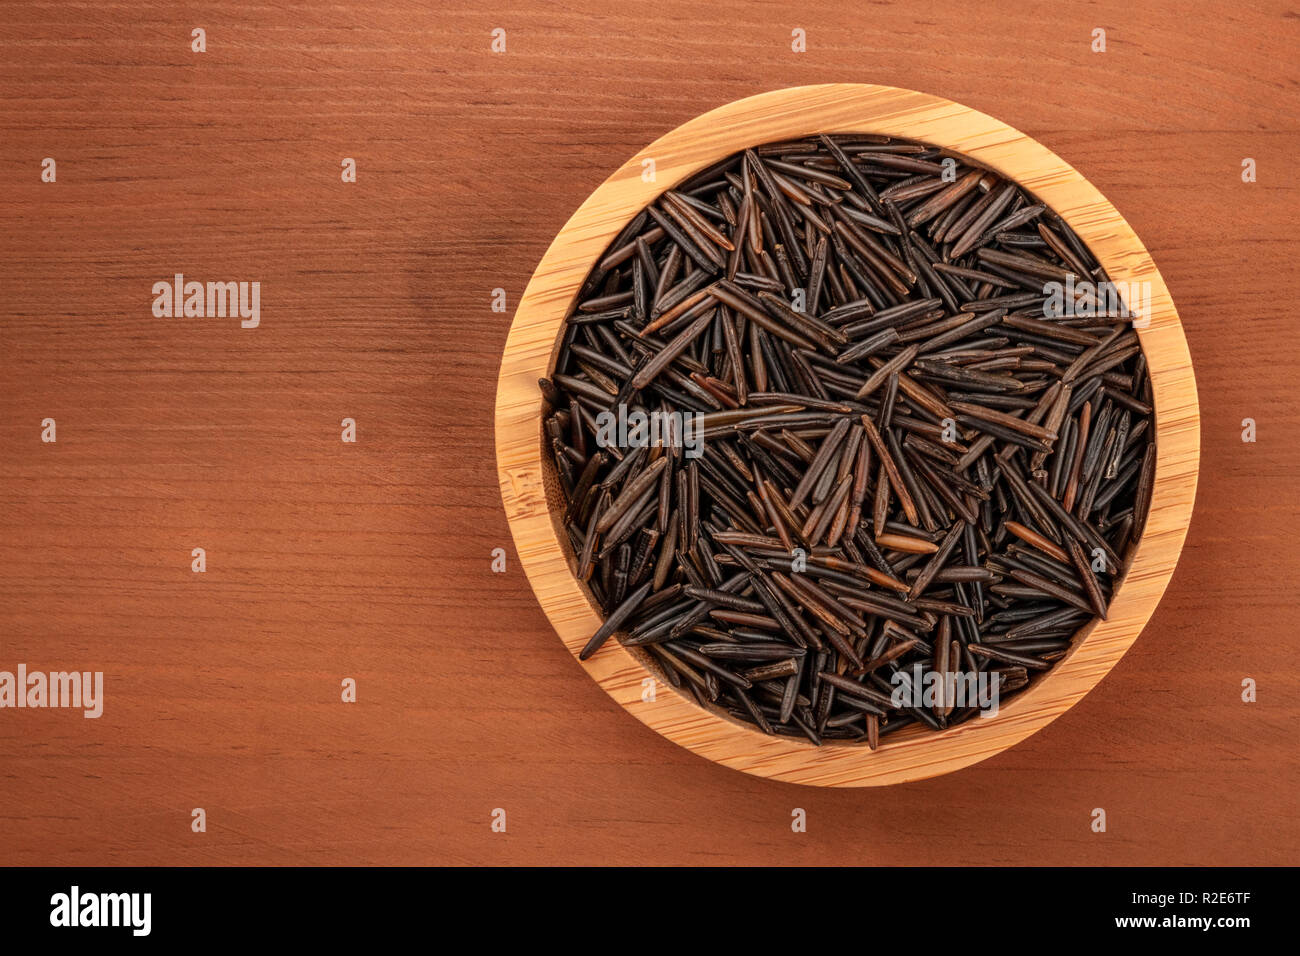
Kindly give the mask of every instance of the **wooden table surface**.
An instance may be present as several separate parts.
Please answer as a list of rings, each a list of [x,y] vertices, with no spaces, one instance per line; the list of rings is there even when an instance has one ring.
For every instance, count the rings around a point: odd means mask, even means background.
[[[0,669],[104,671],[104,716],[54,709],[0,709],[0,864],[643,863],[1251,864],[1296,862],[1296,629],[1300,529],[1296,330],[1300,12],[1289,3],[916,4],[470,3],[64,3],[10,0],[0,33]],[[603,178],[648,141],[708,108],[766,89],[826,81],[873,82],[925,90],[985,111],[1039,139],[1096,183],[1147,243],[1179,306],[1196,366],[1203,422],[1200,491],[1183,558],[1160,608],[1134,649],[1079,706],[1016,748],[957,774],[882,790],[832,791],[774,783],[712,765],[646,730],[585,676],[548,626],[517,564],[496,485],[491,421],[498,363],[514,304],[552,236]],[[236,318],[155,318],[152,285],[178,273],[202,281],[260,281],[261,326],[244,330]],[[357,443],[340,441],[341,419],[356,419]],[[1258,681],[1258,702],[1241,701],[1243,678]],[[507,549],[507,572],[492,573],[492,549]],[[341,701],[342,679],[356,679],[357,703]],[[57,182],[41,182],[43,158],[56,159]],[[1258,442],[1242,442],[1242,419],[1257,421]],[[791,832],[793,809],[807,811],[807,833]],[[807,31],[807,53],[791,51],[793,29]],[[191,52],[193,28],[206,30],[206,53]],[[356,183],[341,181],[343,158],[356,159]],[[1245,157],[1257,161],[1258,182],[1242,183]],[[1107,832],[1092,832],[1093,808],[1106,809]],[[492,311],[492,289],[506,290],[507,312]],[[490,50],[495,27],[506,30],[506,53]],[[45,418],[56,419],[57,442],[40,440]],[[206,833],[191,829],[193,808],[206,810]],[[1093,29],[1106,30],[1106,52],[1091,51]],[[202,547],[207,571],[191,571],[192,549]]]

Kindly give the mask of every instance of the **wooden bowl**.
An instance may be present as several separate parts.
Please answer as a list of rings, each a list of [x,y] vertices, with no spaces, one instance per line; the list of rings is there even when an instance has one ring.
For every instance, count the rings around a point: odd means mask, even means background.
[[[821,133],[875,133],[914,139],[958,152],[1025,187],[1064,218],[1089,247],[1114,283],[1148,282],[1151,290],[1150,324],[1138,330],[1153,384],[1158,458],[1151,507],[1144,533],[1131,555],[1129,570],[1116,587],[1108,619],[1086,626],[1069,655],[990,718],[972,720],[941,732],[911,726],[882,740],[878,751],[845,744],[818,747],[798,739],[767,735],[699,706],[660,680],[653,700],[643,699],[643,681],[657,670],[648,655],[610,641],[582,667],[622,706],[665,737],[703,756],[737,770],[790,782],[828,786],[873,786],[916,780],[960,769],[1012,746],[1056,718],[1096,685],[1134,642],[1156,607],[1177,562],[1193,507],[1199,460],[1199,408],[1189,351],[1173,301],[1147,250],[1118,212],[1083,176],[1035,140],[980,112],[932,95],[882,86],[833,84],[779,90],[733,102],[685,123],[635,155],[597,189],[567,222],[541,261],[518,306],[502,359],[496,405],[496,449],[501,492],[520,561],[547,616],[574,658],[603,619],[573,570],[577,565],[560,520],[562,492],[543,442],[542,403],[537,382],[553,370],[561,327],[587,274],[621,228],[649,202],[696,171],[749,146]],[[641,178],[646,157],[655,160],[656,181]]]

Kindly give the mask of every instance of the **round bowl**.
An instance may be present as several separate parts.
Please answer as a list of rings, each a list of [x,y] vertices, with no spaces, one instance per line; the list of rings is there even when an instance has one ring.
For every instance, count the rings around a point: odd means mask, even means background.
[[[1174,304],[1147,250],[1118,212],[1081,174],[1033,139],[994,118],[937,96],[877,85],[831,84],[778,90],[733,102],[683,124],[633,156],[582,204],[550,245],[519,302],[501,362],[495,416],[498,473],[503,500],[520,561],[548,619],[574,658],[603,620],[589,594],[572,572],[577,565],[560,520],[563,492],[545,450],[538,379],[552,372],[561,328],[589,271],[622,227],[659,194],[716,161],[751,146],[821,133],[874,133],[917,140],[962,154],[1025,187],[1064,219],[1088,246],[1114,283],[1149,282],[1149,323],[1138,330],[1153,387],[1158,461],[1145,531],[1130,555],[1128,571],[1117,584],[1107,620],[1086,625],[1067,657],[988,718],[968,721],[941,732],[910,727],[881,740],[878,750],[848,745],[815,746],[799,739],[766,735],[680,695],[662,678],[648,694],[643,681],[658,674],[649,656],[611,641],[582,666],[597,683],[635,717],[677,744],[730,768],[789,782],[827,786],[875,786],[921,779],[963,768],[1014,745],[1055,719],[1097,684],[1136,640],[1161,598],[1179,557],[1193,506],[1199,462],[1199,408],[1189,351]],[[655,180],[643,180],[644,159],[654,159]]]

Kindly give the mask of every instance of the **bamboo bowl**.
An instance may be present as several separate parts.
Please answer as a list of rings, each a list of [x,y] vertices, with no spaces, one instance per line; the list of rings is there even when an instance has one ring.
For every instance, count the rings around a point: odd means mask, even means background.
[[[732,769],[789,782],[827,786],[874,786],[917,780],[957,770],[1011,747],[1055,719],[1097,684],[1136,640],[1162,596],[1179,556],[1193,507],[1199,460],[1199,408],[1189,351],[1174,304],[1147,250],[1118,212],[1085,178],[1037,141],[984,114],[934,95],[875,85],[831,84],[774,91],[733,102],[681,125],[630,159],[583,203],[549,247],[519,303],[502,358],[495,413],[498,474],[505,509],[520,561],[548,619],[575,658],[603,618],[574,572],[576,562],[560,520],[562,491],[544,446],[539,378],[552,372],[562,325],[588,272],[621,228],[649,202],[698,170],[746,147],[820,133],[874,133],[909,138],[956,151],[1022,185],[1066,220],[1091,250],[1114,283],[1148,282],[1151,291],[1149,325],[1138,330],[1153,386],[1158,461],[1146,530],[1129,556],[1129,570],[1116,585],[1108,619],[1085,626],[1066,658],[1002,706],[997,716],[972,720],[941,732],[909,727],[882,740],[877,751],[850,744],[823,744],[763,734],[718,712],[707,711],[660,679],[653,700],[643,699],[643,680],[661,676],[649,655],[612,640],[582,666],[623,708],[673,742]],[[642,181],[643,159],[655,160],[656,182]]]

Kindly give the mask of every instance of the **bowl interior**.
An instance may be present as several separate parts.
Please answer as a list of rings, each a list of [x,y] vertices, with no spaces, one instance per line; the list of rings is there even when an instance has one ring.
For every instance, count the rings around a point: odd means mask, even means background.
[[[568,504],[556,466],[546,446],[546,438],[542,424],[549,408],[538,392],[538,428],[539,454],[542,459],[547,502],[556,536],[575,580],[595,613],[603,616],[599,603],[586,584],[577,577],[579,558],[573,550],[562,516]],[[703,705],[674,687],[657,660],[641,647],[624,647],[660,685],[670,688],[690,704],[700,706],[748,733],[766,736],[754,726],[738,720],[717,705]],[[912,723],[900,731],[881,737],[878,747],[885,748],[912,737],[931,737],[937,732]],[[1124,583],[1135,547],[1131,543],[1122,556],[1123,566],[1113,580],[1112,600],[1117,597]],[[1093,618],[1084,623],[1074,634],[1064,660],[1071,656],[1092,631],[1097,621]],[[685,171],[673,182],[665,183],[650,203],[664,192],[675,187],[711,164],[706,163]],[[547,369],[548,376],[555,371],[565,330],[561,324]],[[926,143],[969,165],[990,169],[970,157],[937,144]],[[848,741],[834,739],[823,741],[822,747],[858,748],[866,746],[865,740]],[[574,287],[564,311],[568,316],[576,305],[582,283]],[[1041,683],[1049,680],[1058,669],[1055,665],[1050,671],[1031,677],[1031,683]],[[616,227],[615,235],[642,210],[637,209]],[[1000,708],[1012,708],[1020,697],[1026,696],[1021,692],[1010,698]],[[799,746],[815,746],[808,741],[791,738]],[[592,263],[592,267],[608,250],[607,246]],[[620,630],[613,639],[620,639],[626,634]],[[751,143],[750,147],[763,146],[767,143]]]

